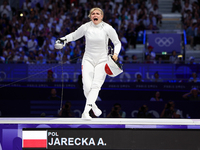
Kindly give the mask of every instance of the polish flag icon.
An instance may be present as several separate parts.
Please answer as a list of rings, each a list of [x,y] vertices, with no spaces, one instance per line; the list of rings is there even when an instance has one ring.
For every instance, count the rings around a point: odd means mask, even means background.
[[[22,148],[47,148],[47,130],[43,131],[35,131],[25,130],[27,131],[23,131],[22,134]]]

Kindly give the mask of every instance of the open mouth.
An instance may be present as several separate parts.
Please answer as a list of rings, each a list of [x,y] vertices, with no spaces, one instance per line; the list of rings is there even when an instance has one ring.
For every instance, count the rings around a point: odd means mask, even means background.
[[[94,18],[94,21],[98,21],[98,18]]]

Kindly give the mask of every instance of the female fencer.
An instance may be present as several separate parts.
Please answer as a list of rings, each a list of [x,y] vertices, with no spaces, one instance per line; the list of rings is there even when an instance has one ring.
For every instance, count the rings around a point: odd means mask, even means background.
[[[90,115],[89,114],[89,110],[90,112],[91,108],[96,116],[101,116],[102,112],[97,106],[95,102],[97,99],[100,89],[106,78],[105,65],[108,60],[108,42],[110,38],[114,46],[114,53],[112,57],[115,61],[118,59],[118,55],[121,49],[121,43],[118,38],[118,36],[114,28],[108,24],[103,21],[103,13],[102,9],[98,8],[92,8],[88,16],[89,17],[91,21],[88,22],[80,26],[78,29],[71,33],[63,37],[56,41],[55,48],[60,49],[67,43],[73,41],[74,41],[84,36],[85,36],[85,40],[86,42],[84,55],[82,61],[82,78],[84,94],[86,98],[86,102],[84,110],[82,114],[82,119],[92,120],[90,119],[92,119]],[[59,46],[58,47],[59,43],[63,43],[63,46]]]

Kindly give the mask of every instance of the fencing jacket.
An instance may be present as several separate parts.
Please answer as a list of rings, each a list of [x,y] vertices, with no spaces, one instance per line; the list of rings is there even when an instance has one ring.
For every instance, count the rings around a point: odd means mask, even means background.
[[[119,53],[121,49],[121,43],[118,38],[118,36],[114,28],[108,24],[102,21],[102,22],[97,25],[96,25],[91,21],[82,25],[75,31],[65,36],[68,42],[74,41],[84,36],[85,36],[86,45],[85,50],[84,59],[91,59],[95,62],[97,62],[101,59],[103,58],[107,59],[108,51],[108,42],[110,38],[111,40],[114,45],[114,53],[119,54]]]

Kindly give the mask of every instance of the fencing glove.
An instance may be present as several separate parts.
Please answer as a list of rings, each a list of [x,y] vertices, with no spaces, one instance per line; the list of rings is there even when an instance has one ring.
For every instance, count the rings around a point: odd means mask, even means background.
[[[64,37],[61,38],[57,40],[56,39],[55,45],[54,45],[56,49],[61,49],[66,45],[67,41],[68,40]]]

